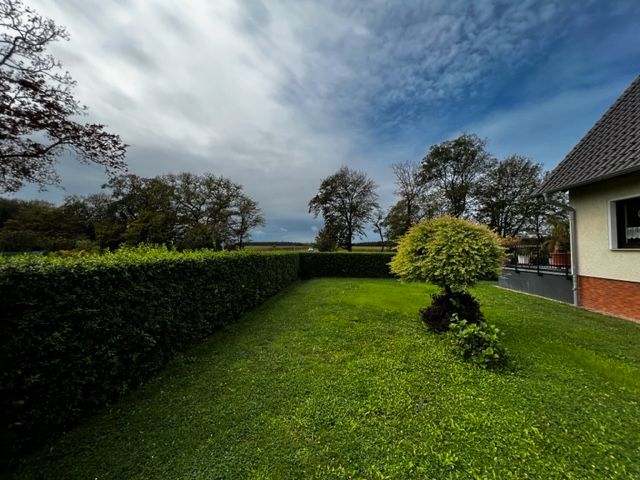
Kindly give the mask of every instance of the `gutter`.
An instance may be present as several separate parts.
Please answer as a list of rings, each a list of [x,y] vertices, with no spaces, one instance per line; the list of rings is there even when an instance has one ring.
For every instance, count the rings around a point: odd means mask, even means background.
[[[578,306],[579,295],[578,288],[578,267],[577,244],[576,215],[576,210],[572,207],[553,200],[548,192],[543,195],[546,203],[560,208],[568,212],[569,216],[571,268],[572,280],[573,302],[574,306]]]

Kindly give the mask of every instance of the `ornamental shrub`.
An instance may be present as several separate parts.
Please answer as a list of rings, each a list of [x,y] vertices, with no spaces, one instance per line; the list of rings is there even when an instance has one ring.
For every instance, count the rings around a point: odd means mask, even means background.
[[[495,368],[504,366],[507,362],[507,354],[500,342],[500,333],[499,329],[484,322],[474,324],[470,323],[464,319],[460,319],[457,314],[453,314],[449,328],[452,333],[452,337],[457,348],[465,360],[468,360],[484,368]]]
[[[406,280],[430,282],[441,287],[446,291],[464,291],[481,278],[498,274],[503,264],[504,251],[499,242],[499,237],[486,226],[454,217],[440,217],[440,218],[423,221],[410,229],[406,235],[400,239],[396,255],[391,262],[391,271]]]
[[[443,293],[433,296],[431,306],[421,311],[422,319],[430,329],[440,332],[447,330],[453,313],[457,313],[462,316],[469,322],[476,323],[482,320],[478,303],[465,290],[481,278],[490,278],[498,274],[503,264],[504,251],[499,242],[499,237],[485,226],[454,217],[442,217],[424,221],[411,228],[399,241],[397,253],[390,263],[391,271],[405,280],[430,282],[441,287]]]

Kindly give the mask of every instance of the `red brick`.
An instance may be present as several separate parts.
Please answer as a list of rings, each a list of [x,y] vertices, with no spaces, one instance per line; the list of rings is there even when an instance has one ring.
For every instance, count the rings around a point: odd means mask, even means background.
[[[579,304],[584,307],[593,310],[618,316],[640,322],[640,283],[585,276],[578,276],[579,296]]]

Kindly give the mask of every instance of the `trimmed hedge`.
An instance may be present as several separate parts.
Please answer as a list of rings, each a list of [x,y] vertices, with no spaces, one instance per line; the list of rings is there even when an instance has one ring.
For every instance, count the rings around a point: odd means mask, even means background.
[[[181,253],[160,248],[143,247],[84,257],[46,257],[36,256],[0,257],[0,408],[0,466],[76,423],[81,417],[115,401],[126,392],[153,376],[176,353],[184,350],[226,323],[231,322],[301,277],[389,277],[390,253],[306,253],[214,252],[205,250]]]
[[[0,366],[0,463],[5,465],[13,458],[72,425],[82,416],[112,402],[156,373],[174,353],[183,350],[224,324],[230,322],[295,281],[299,272],[299,255],[295,253],[217,253],[206,251],[181,253],[148,248],[82,258],[52,258],[26,257],[0,261]]]
[[[300,275],[302,278],[323,277],[355,277],[382,278],[394,276],[390,273],[389,263],[395,253],[375,253],[371,252],[361,253],[342,253],[328,252],[326,253],[300,253]]]

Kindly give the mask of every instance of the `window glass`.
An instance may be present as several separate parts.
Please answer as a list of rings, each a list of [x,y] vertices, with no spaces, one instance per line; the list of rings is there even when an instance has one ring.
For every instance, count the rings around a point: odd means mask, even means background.
[[[640,248],[640,197],[630,199],[617,201],[616,204],[616,222],[618,242],[618,248]]]

